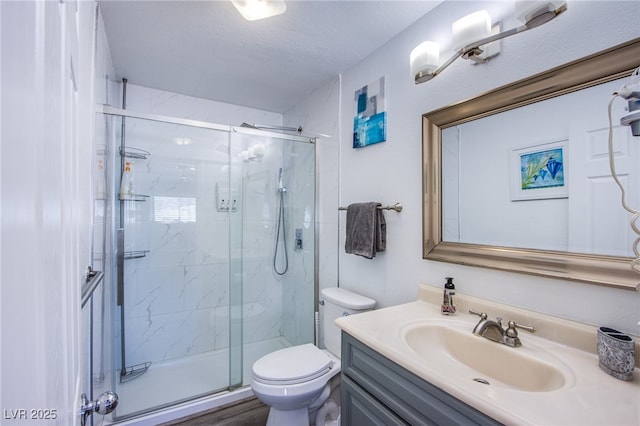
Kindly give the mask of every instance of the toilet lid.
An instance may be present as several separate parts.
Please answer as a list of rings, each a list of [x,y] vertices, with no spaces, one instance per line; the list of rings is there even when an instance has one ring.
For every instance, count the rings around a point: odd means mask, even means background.
[[[261,381],[267,382],[298,383],[318,377],[324,374],[331,368],[333,361],[322,351],[312,344],[306,344],[282,349],[268,354],[261,358],[253,364],[253,376]]]

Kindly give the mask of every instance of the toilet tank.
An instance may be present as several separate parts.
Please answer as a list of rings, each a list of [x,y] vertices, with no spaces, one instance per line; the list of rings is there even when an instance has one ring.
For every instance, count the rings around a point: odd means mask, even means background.
[[[322,329],[324,336],[324,347],[340,359],[341,353],[341,330],[335,325],[334,321],[340,317],[370,310],[374,308],[376,303],[375,300],[348,290],[337,287],[331,287],[320,290],[320,310],[322,322]]]

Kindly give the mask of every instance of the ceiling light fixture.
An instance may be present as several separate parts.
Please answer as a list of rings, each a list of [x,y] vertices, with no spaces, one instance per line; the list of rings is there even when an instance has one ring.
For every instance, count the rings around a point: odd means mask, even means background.
[[[286,5],[284,0],[230,0],[242,16],[249,21],[254,21],[278,15],[284,13],[286,9]]]
[[[492,25],[488,12],[484,10],[470,14],[454,22],[452,26],[454,54],[446,61],[439,66],[439,46],[436,42],[426,41],[417,46],[410,54],[410,70],[416,85],[430,80],[440,73],[460,57],[471,60],[476,63],[485,63],[500,52],[496,42],[507,37],[541,26],[567,10],[567,2],[537,2],[516,0],[516,16],[525,24],[500,33],[499,25]]]

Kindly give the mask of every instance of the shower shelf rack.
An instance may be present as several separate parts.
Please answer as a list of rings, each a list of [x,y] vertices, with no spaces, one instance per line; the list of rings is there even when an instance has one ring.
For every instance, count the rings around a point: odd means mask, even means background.
[[[146,255],[151,251],[149,250],[138,250],[134,251],[125,251],[124,254],[124,258],[125,260],[142,258],[147,256]]]
[[[120,383],[124,383],[128,381],[132,380],[140,376],[146,372],[149,368],[152,363],[149,362],[142,363],[127,367],[122,370],[120,374]]]
[[[118,197],[120,201],[130,201],[143,202],[147,200],[147,199],[151,197],[149,195],[139,194],[134,194],[126,196],[119,195]]]
[[[121,156],[128,158],[138,159],[142,159],[146,160],[152,154],[149,152],[138,148],[132,147],[123,148],[121,146],[119,150]]]

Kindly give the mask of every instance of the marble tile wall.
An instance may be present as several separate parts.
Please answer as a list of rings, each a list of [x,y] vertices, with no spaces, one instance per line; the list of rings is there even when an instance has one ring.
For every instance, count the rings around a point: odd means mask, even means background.
[[[284,114],[284,122],[286,126],[302,126],[304,133],[318,136],[316,142],[314,163],[308,162],[310,168],[304,170],[310,171],[313,163],[317,168],[317,178],[316,187],[318,204],[315,218],[317,233],[318,284],[319,288],[334,287],[338,284],[338,254],[340,249],[338,245],[339,225],[339,190],[340,148],[339,143],[340,127],[338,110],[341,82],[339,76],[310,94],[308,98]],[[308,286],[313,284],[312,277],[305,275],[298,282],[306,283],[301,287],[290,287],[305,292],[311,291]],[[305,252],[310,243],[305,245],[304,265],[309,264],[313,261],[311,252]],[[323,346],[323,319],[320,318],[319,342]],[[308,335],[299,332],[300,340],[296,341],[301,344]],[[307,313],[306,307],[302,308],[306,312],[297,314],[305,318],[312,314]],[[286,303],[292,311],[299,308]],[[296,327],[296,323],[287,325],[292,328]],[[292,335],[293,331],[287,331],[286,335]],[[305,227],[305,239],[307,231]]]
[[[125,314],[126,354],[128,366],[149,361],[166,360],[226,347],[229,277],[229,213],[216,210],[216,182],[228,182],[228,133],[206,129],[198,129],[127,118],[127,149],[137,148],[151,153],[148,158],[131,160],[135,194],[143,195],[144,201],[124,201],[125,235],[125,254],[132,258],[125,260]],[[145,257],[135,257],[138,252],[145,252]]]
[[[273,337],[283,337],[292,344],[313,342],[314,258],[314,183],[315,147],[310,144],[273,138],[265,139],[247,135],[238,138],[244,151],[261,143],[266,149],[263,158],[242,162],[243,266],[244,342],[249,343]],[[279,230],[286,236],[286,258],[289,267],[284,275],[278,275],[273,268],[279,217],[280,199],[278,184],[280,167],[283,169],[283,181],[286,191],[283,195],[285,226]],[[275,263],[280,272],[285,271],[285,249],[281,234]],[[295,229],[303,229],[303,250],[296,251],[294,247]]]
[[[232,136],[232,145],[246,152],[259,146],[264,147],[264,154],[251,159],[240,160],[232,159],[232,165],[241,177],[236,184],[242,201],[238,214],[242,215],[242,260],[243,344],[281,336],[282,323],[282,284],[280,276],[273,272],[273,255],[275,247],[275,233],[277,229],[279,192],[277,193],[279,169],[282,165],[283,145],[268,138],[242,134]],[[279,267],[282,252],[281,248],[277,259]]]
[[[289,251],[290,269],[283,281],[283,336],[291,343],[295,345],[314,342],[314,295],[315,271],[314,267],[315,255],[315,145],[297,142],[287,142],[285,146],[284,160],[286,181],[288,189],[286,198],[288,210],[287,232],[289,245]],[[302,229],[303,250],[295,250],[294,243],[296,229]]]
[[[319,247],[318,259],[319,283],[320,288],[337,286],[338,280],[338,243],[340,190],[339,182],[340,154],[339,138],[340,128],[338,109],[340,94],[340,78],[336,77],[325,85],[311,93],[308,98],[284,114],[284,121],[286,126],[302,126],[304,133],[318,136],[316,146],[318,181],[316,185],[319,203],[316,220],[318,229]]]

